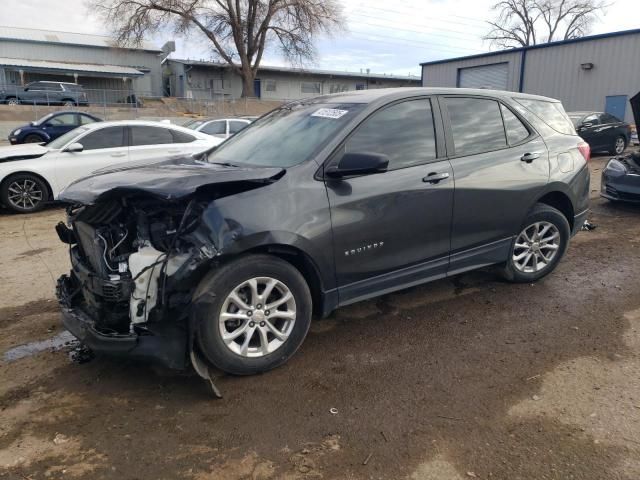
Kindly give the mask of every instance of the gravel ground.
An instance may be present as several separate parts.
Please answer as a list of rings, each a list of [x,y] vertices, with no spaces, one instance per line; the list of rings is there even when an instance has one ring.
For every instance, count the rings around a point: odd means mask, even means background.
[[[0,354],[10,351],[0,359],[0,479],[76,478],[233,480],[238,479],[382,479],[444,480],[483,479],[640,479],[640,254],[640,208],[611,204],[597,198],[599,172],[606,159],[593,159],[592,220],[599,228],[578,234],[555,273],[533,286],[504,284],[490,270],[469,273],[340,309],[328,319],[316,321],[301,351],[286,365],[268,374],[245,378],[223,377],[218,382],[225,399],[212,400],[198,376],[102,357],[81,364],[70,360],[70,347],[50,348],[65,342],[53,293],[54,278],[68,269],[68,259],[52,228],[64,215],[58,207],[28,216],[0,214],[3,282],[0,303]]]

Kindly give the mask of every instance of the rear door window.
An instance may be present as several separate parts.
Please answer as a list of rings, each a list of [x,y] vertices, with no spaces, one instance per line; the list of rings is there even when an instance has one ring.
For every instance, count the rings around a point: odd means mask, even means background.
[[[171,133],[173,137],[173,143],[189,143],[195,141],[196,139],[195,137],[187,133],[175,130],[171,130]]]
[[[389,159],[388,169],[392,170],[421,164],[436,158],[436,144],[433,117],[430,100],[425,99],[407,101],[390,106],[376,112],[366,120],[348,140],[345,146],[345,153],[374,153],[387,155]]]
[[[173,136],[169,129],[159,127],[141,126],[131,126],[131,146],[157,145],[162,144],[169,144],[174,143]]]
[[[246,122],[239,121],[235,121],[231,120],[233,121],[229,121],[229,132],[230,134],[234,134],[240,131],[250,125]]]
[[[83,145],[85,151],[89,150],[113,148],[117,148],[126,146],[125,135],[125,127],[110,127],[97,130],[88,134],[78,141]]]
[[[93,123],[97,121],[87,115],[79,114],[80,124],[83,125]]]
[[[505,148],[507,144],[503,122],[499,104],[496,100],[488,99],[456,97],[450,97],[445,100],[451,126],[451,131],[456,156],[475,154]]]
[[[500,106],[504,122],[504,126],[509,145],[513,145],[522,142],[531,134],[527,128],[513,112],[508,108],[501,104]]]

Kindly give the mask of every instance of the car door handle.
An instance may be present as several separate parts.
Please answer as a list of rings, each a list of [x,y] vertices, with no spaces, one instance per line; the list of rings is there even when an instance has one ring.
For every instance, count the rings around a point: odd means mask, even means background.
[[[436,172],[432,172],[422,179],[423,182],[432,184],[436,184],[443,180],[446,180],[451,175],[447,172],[441,173]]]
[[[109,156],[114,157],[123,157],[127,155],[126,153],[113,153]]]
[[[537,152],[531,152],[533,153],[528,153],[524,154],[521,158],[521,161],[523,161],[527,163],[531,163],[534,160],[539,158],[540,156],[541,155]]]

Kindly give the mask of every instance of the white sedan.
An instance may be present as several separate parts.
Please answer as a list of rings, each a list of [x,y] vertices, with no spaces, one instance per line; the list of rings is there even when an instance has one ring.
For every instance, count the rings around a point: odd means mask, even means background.
[[[221,139],[181,127],[165,123],[138,121],[116,121],[94,123],[79,127],[45,145],[33,144],[0,147],[0,202],[6,207],[18,213],[35,212],[48,201],[57,199],[59,193],[72,182],[103,168],[126,163],[136,163],[201,153],[221,143]]]
[[[234,118],[212,119],[195,119],[185,124],[184,127],[222,139],[226,139],[232,136],[248,126],[256,117],[251,117],[249,118]]]

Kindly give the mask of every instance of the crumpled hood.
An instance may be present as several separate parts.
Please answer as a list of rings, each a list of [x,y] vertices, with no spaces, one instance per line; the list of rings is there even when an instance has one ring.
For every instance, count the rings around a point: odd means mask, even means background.
[[[0,162],[12,161],[26,159],[41,157],[51,150],[45,146],[34,143],[29,143],[27,144],[23,144],[11,146],[0,147]]]
[[[238,182],[248,182],[269,183],[281,177],[285,170],[280,168],[234,167],[207,163],[188,158],[172,160],[141,167],[116,169],[78,180],[72,183],[59,194],[59,200],[76,204],[88,205],[108,198],[119,197],[128,194],[145,193],[166,200],[178,199],[192,194],[202,187],[218,184]]]

